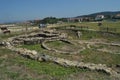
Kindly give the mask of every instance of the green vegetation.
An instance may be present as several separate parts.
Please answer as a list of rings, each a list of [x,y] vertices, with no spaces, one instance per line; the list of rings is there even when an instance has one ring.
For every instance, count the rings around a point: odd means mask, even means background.
[[[114,35],[106,33],[95,32],[89,31],[82,31],[83,36],[82,34],[81,39],[81,40],[85,40],[96,39],[105,39],[109,41],[119,42],[120,41],[120,37],[118,35]]]
[[[77,32],[76,30],[68,30],[62,29],[64,30],[59,30],[60,28],[58,30],[61,32],[67,33],[68,34],[68,38],[74,40],[85,40],[98,39],[104,39],[108,41],[108,42],[112,41],[113,42],[119,42],[120,40],[120,39],[119,35],[115,35],[107,33],[104,33],[93,31],[79,30],[82,32],[82,36],[79,38],[78,39]],[[62,28],[63,28],[63,27],[62,26]]]
[[[92,71],[90,71],[86,69],[81,69],[74,67],[65,67],[58,65],[54,63],[48,62],[39,62],[29,59],[23,57],[19,55],[14,52],[9,50],[2,47],[0,47],[0,80],[70,80],[77,80],[81,79],[88,80],[119,80],[119,79],[112,77],[109,76],[102,72]],[[120,64],[119,58],[120,60],[120,54],[113,54],[106,52],[97,51],[96,49],[101,48],[99,49],[105,48],[111,50],[120,52],[119,47],[115,46],[111,46],[100,44],[92,46],[91,47],[93,48],[89,49],[86,49],[77,54],[73,55],[71,55],[61,54],[46,50],[41,47],[41,44],[38,44],[34,45],[21,45],[17,47],[19,47],[26,48],[31,50],[35,50],[41,54],[45,54],[53,56],[70,60],[81,61],[85,62],[86,63],[90,62],[91,63],[101,64],[105,64],[108,66],[113,68],[114,69],[117,64]],[[120,39],[119,35],[103,34],[99,32],[94,31],[90,31],[80,30],[82,33],[82,35],[79,39],[77,36],[76,32],[77,30],[65,30],[65,26],[75,25],[77,28],[78,29],[79,29],[79,26],[88,26],[89,29],[95,30],[99,30],[99,28],[98,23],[83,22],[81,23],[65,23],[60,25],[56,24],[56,26],[60,29],[56,29],[58,30],[62,33],[63,32],[68,34],[68,39],[73,40],[71,41],[76,42],[80,40],[90,40],[94,42],[95,39],[103,41],[112,42],[116,42],[116,43],[120,41]],[[56,41],[52,42],[47,42],[46,45],[47,45],[51,48],[54,48],[60,50],[66,48],[66,49],[75,50],[81,47],[82,46],[88,46],[85,44],[79,44],[76,46],[71,45],[60,41]],[[120,31],[119,22],[110,22],[104,21],[102,24],[103,27],[117,28],[117,33],[120,33]],[[6,39],[10,37],[17,36],[25,33],[19,32],[15,32],[17,33],[13,33],[4,35],[0,35],[0,40]],[[28,33],[28,34],[32,32],[35,32],[33,31],[29,32]],[[62,26],[64,27],[59,27]]]
[[[41,46],[41,44],[38,44],[34,45],[22,45],[18,47],[21,47],[26,48],[30,50],[37,50],[35,51],[41,52],[45,51]]]
[[[41,62],[33,61],[35,60],[26,59],[20,56],[9,50],[0,48],[0,61],[1,65],[2,65],[4,66],[0,66],[0,74],[2,75],[3,72],[4,74],[3,76],[8,76],[8,78],[16,80],[18,78],[22,79],[20,77],[22,73],[21,71],[23,71],[23,75],[25,73],[27,73],[27,71],[29,75],[32,74],[37,73],[37,75],[47,75],[55,77],[65,76],[69,74],[75,73],[80,71],[84,71],[85,70],[74,68],[67,68],[57,65],[53,63]],[[14,72],[17,70],[14,70],[14,66],[15,68],[19,69],[19,67],[21,67],[22,65],[22,68],[20,72]],[[27,77],[29,76],[26,74],[24,75],[24,80],[26,80],[26,78]],[[2,80],[2,76],[1,75],[0,77]],[[29,73],[30,72],[28,71],[32,72],[33,73]],[[28,76],[25,77],[25,75],[26,75]],[[12,68],[13,66],[13,69],[10,68]]]
[[[100,27],[97,22],[80,22],[82,23],[76,22],[78,23],[65,23],[60,25],[56,24],[56,27],[59,28],[60,27],[73,25],[78,26],[84,26],[82,27],[86,26],[90,29],[94,30],[98,30],[99,32],[99,27]],[[116,33],[120,33],[120,22],[119,21],[115,22],[103,21],[102,22],[101,28],[102,27],[115,28],[117,29]]]
[[[0,34],[0,40],[6,39],[12,37],[13,37],[24,34],[25,36],[25,34],[29,34],[33,32],[38,32],[40,30],[31,30],[33,31],[24,32],[18,31],[20,32],[12,32],[9,34]]]
[[[120,47],[118,46],[109,45],[101,44],[97,44],[90,46],[93,47],[91,48],[95,50],[98,49],[105,49],[109,51],[110,50],[112,50],[113,53],[120,53]]]
[[[67,18],[61,18],[51,17],[47,17],[41,20],[39,20],[29,21],[35,24],[33,25],[46,24],[55,24],[59,22],[61,23],[62,22],[67,22]]]
[[[28,66],[29,68],[30,69],[35,70],[39,73],[37,74],[42,74],[46,75],[44,74],[56,77],[63,76],[65,76],[72,73],[78,72],[80,69],[74,68],[67,68],[57,65],[53,63],[47,62],[40,62],[29,60],[28,61],[20,60],[20,64],[25,64],[27,68]]]
[[[53,42],[48,42],[45,44],[49,46],[48,47],[59,50],[59,51],[63,51],[72,52],[76,51],[81,48],[77,46],[72,44],[66,43],[62,41],[51,41]]]
[[[16,32],[18,33],[14,32],[16,33],[6,34],[2,34],[0,35],[0,39],[6,39],[10,37],[17,36],[23,33],[21,32]]]
[[[67,43],[60,41],[53,41],[45,43],[47,44],[51,47],[60,47],[60,48],[65,45],[69,45]]]
[[[120,64],[119,59],[120,59],[120,55],[118,54],[113,54],[102,52],[92,49],[87,49],[83,51],[78,55],[81,56],[82,56],[82,61],[86,62],[90,62],[100,64],[98,63],[106,64],[112,66],[113,65]]]
[[[70,60],[74,60],[86,62],[96,63],[99,64],[100,63],[109,65],[113,65],[120,64],[119,60],[120,56],[119,54],[114,54],[103,52],[98,51],[93,48],[91,49],[87,49],[83,51],[78,54],[74,55],[69,55],[63,54],[53,53],[46,51],[45,54],[52,55],[52,56],[64,58]],[[40,51],[40,52],[43,51],[44,52],[42,48],[41,50],[40,45],[38,48],[38,45],[31,45],[27,46],[29,45],[23,45],[25,46],[21,46],[21,47],[33,50]]]
[[[32,60],[24,58],[14,52],[10,51],[11,50],[5,49],[0,47],[0,79],[3,80],[49,80],[53,79],[62,80],[66,80],[70,79],[75,80],[73,79],[79,80],[80,78],[96,80],[97,78],[97,80],[101,79],[99,80],[104,80],[108,79],[111,80],[116,78],[112,77],[111,77],[101,72],[102,73],[99,73],[95,71],[90,71],[86,69],[80,69],[72,67],[67,68],[65,67],[60,66],[53,63],[43,62],[39,62]],[[80,76],[82,77],[79,77]]]

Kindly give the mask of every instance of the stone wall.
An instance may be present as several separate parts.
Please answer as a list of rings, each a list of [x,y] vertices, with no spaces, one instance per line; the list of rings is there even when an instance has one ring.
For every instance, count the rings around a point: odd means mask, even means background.
[[[14,44],[37,44],[41,43],[45,40],[55,40],[60,39],[64,39],[68,36],[58,33],[60,32],[56,33],[58,32],[49,32],[43,31],[39,33],[34,33],[27,35],[22,35],[15,37],[11,38],[11,42]]]
[[[1,43],[6,46],[5,47],[13,51],[14,51],[19,54],[23,56],[34,60],[41,61],[48,61],[53,62],[62,66],[69,67],[70,67],[85,68],[86,70],[86,68],[90,70],[93,70],[102,71],[108,74],[113,76],[120,77],[120,74],[112,69],[112,68],[107,67],[105,64],[101,64],[87,63],[75,61],[72,61],[61,58],[54,57],[47,55],[42,54],[41,56],[38,52],[37,52],[33,50],[29,50],[22,48],[17,48],[11,45],[11,43],[7,42]]]
[[[0,45],[5,47],[13,51],[14,51],[19,54],[23,56],[24,57],[25,57],[38,61],[48,61],[61,65],[61,66],[70,67],[85,68],[86,70],[86,68],[90,70],[93,70],[102,71],[110,75],[120,77],[120,74],[112,69],[112,68],[107,67],[105,64],[101,64],[87,63],[75,61],[71,61],[66,59],[60,58],[55,57],[43,54],[40,55],[39,53],[33,50],[29,50],[22,48],[17,48],[13,46],[16,44],[31,44],[42,43],[42,46],[47,49],[50,50],[51,50],[51,48],[50,48],[46,46],[44,41],[59,40],[61,40],[73,45],[75,45],[75,44],[71,42],[61,38],[62,37],[56,36],[58,37],[49,37],[45,38],[36,36],[38,34],[31,34],[27,36],[24,36],[24,35],[12,38],[10,38],[6,41],[4,41],[0,42]],[[115,45],[118,46],[120,45],[111,43],[111,45]],[[57,52],[60,52],[57,50],[52,49],[53,50]],[[89,43],[90,45],[90,42],[86,42],[84,43]],[[63,53],[65,52],[61,52],[59,53]],[[104,43],[107,44],[109,43]]]
[[[67,51],[62,51],[48,47],[46,44],[46,42],[57,41],[57,40],[62,41],[64,42],[75,46],[75,45],[77,45],[72,42],[68,40],[64,39],[58,39],[54,40],[46,40],[42,42],[41,46],[45,49],[51,51],[53,51],[57,53],[68,54],[76,54],[84,50],[86,48],[82,47],[82,49],[78,49],[77,51],[68,52],[70,51],[65,52]]]

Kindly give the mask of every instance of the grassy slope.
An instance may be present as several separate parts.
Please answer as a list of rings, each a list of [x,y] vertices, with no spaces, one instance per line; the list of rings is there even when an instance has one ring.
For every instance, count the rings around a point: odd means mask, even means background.
[[[54,64],[54,63],[43,62],[39,62],[32,60],[24,58],[20,56],[14,52],[11,51],[7,49],[4,49],[0,47],[0,80],[52,80],[50,79],[59,80],[80,80],[78,79],[85,80],[112,80],[116,78],[114,78],[109,76],[101,72],[91,71],[83,69],[73,68],[75,67],[67,68]]]
[[[26,46],[28,45],[25,45],[21,46],[21,47],[29,49],[38,51],[39,52],[54,56],[59,57],[66,58],[72,60],[76,60],[86,62],[90,62],[100,64],[98,63],[106,64],[112,66],[113,65],[120,64],[119,59],[120,59],[120,55],[118,54],[115,55],[115,54],[108,53],[97,51],[94,49],[87,49],[79,53],[80,54],[73,55],[59,54],[55,53],[45,52],[44,49],[41,48],[40,45],[32,45]]]
[[[52,77],[54,78],[58,78],[62,76],[65,76],[72,73],[76,73],[76,72],[80,71],[80,69],[74,68],[65,68],[61,66],[57,65],[53,63],[39,62],[33,60],[27,59],[24,58],[16,54],[16,53],[9,50],[0,48],[0,79],[3,80],[3,79],[6,80],[10,79],[13,80],[34,80],[34,77],[35,79],[36,80],[38,78],[38,79],[42,77],[47,77],[45,78],[48,79]],[[36,77],[34,76],[38,76]],[[41,77],[39,77],[40,75]]]
[[[81,23],[65,23],[58,25],[56,25],[56,27],[65,26],[73,25],[80,26],[88,26],[89,28],[90,29],[99,30],[99,28],[98,23],[92,22],[83,22]],[[116,28],[117,29],[117,33],[120,33],[120,22],[119,21],[117,22],[113,22],[103,21],[102,24],[103,27]]]
[[[74,80],[80,80],[78,79],[85,80],[115,80],[115,78],[113,78],[102,73],[80,69],[74,68],[65,68],[60,66],[53,63],[49,63],[39,62],[24,58],[20,56],[14,52],[10,51],[11,50],[4,49],[0,47],[0,80],[49,80],[53,79],[62,80],[69,80],[67,79]],[[94,50],[86,50],[75,56],[66,55],[56,54],[50,54],[56,56],[71,59],[79,59],[84,61],[87,62],[101,63],[107,63],[108,65],[113,64],[120,64],[119,61],[120,55],[114,55],[106,53],[94,52]],[[40,45],[25,45],[21,47],[24,47],[30,49],[39,51],[40,52],[47,52],[43,49],[42,49]],[[79,25],[91,25],[90,27],[97,30],[96,26],[98,25],[95,23],[76,23]],[[12,34],[10,35],[2,36],[2,37],[0,36],[3,39],[7,39],[9,37],[14,36],[17,34]],[[83,39],[91,39],[91,37],[85,33],[86,37],[83,37]],[[113,23],[109,24],[112,27],[116,26],[118,28],[119,23],[115,24],[115,26]],[[113,39],[111,38],[110,38],[111,40]],[[119,40],[120,39],[116,40],[119,41]],[[78,58],[75,57],[77,56]],[[93,35],[95,35],[94,33]],[[117,78],[116,80],[118,80]],[[97,35],[96,36],[97,38]],[[79,56],[81,57],[78,57]]]

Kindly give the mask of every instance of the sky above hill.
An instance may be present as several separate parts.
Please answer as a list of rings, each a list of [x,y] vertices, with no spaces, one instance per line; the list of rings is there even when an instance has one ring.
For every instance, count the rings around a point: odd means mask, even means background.
[[[27,20],[36,19],[40,19],[51,16],[58,17],[71,17],[78,16],[82,15],[89,14],[97,12],[108,11],[120,11],[120,0],[0,0],[0,22],[4,22],[17,21]]]

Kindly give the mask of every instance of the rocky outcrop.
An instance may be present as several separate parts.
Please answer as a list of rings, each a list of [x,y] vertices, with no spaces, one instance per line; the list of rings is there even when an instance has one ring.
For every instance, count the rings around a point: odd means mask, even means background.
[[[83,34],[79,31],[77,31],[77,35],[79,39],[82,35]]]
[[[0,46],[5,46],[5,42],[3,41],[1,41],[0,44]]]

